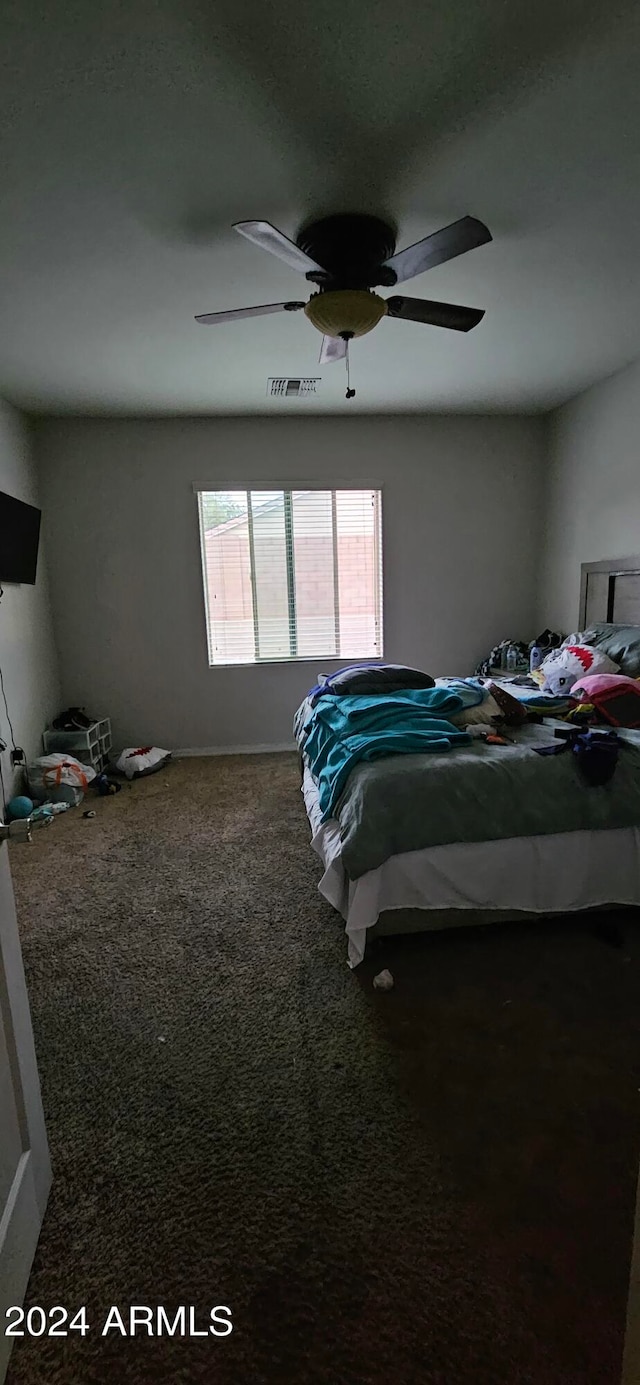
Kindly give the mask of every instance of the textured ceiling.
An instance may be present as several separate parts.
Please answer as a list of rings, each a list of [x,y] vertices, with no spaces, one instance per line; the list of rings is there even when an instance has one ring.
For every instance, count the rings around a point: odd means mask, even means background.
[[[19,0],[5,15],[0,95],[0,395],[39,412],[200,413],[545,409],[640,355],[640,280],[637,269],[640,210],[640,10],[618,0],[399,0],[394,6],[371,0],[177,2],[130,0],[99,6],[88,0]],[[484,307],[487,317],[469,336],[388,319],[351,348],[355,400],[345,403],[345,365],[317,366],[320,337],[300,313],[205,329],[193,323],[193,314],[307,295],[305,280],[235,234],[234,219],[268,218],[291,236],[309,215],[348,210],[384,213],[396,220],[399,247],[467,213],[487,221],[495,241],[404,285],[406,293]],[[268,375],[321,375],[316,402],[266,400]]]

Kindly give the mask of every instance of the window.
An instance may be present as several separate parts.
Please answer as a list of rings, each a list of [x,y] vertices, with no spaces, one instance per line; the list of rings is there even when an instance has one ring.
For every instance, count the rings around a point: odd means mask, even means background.
[[[198,492],[209,655],[210,665],[248,663],[316,657],[373,658],[382,656],[381,502],[379,490],[204,491]]]

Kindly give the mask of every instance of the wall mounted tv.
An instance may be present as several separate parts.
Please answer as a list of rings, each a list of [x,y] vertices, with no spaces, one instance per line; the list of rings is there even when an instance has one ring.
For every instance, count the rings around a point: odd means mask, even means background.
[[[0,582],[34,584],[36,579],[36,573],[41,517],[42,511],[0,491]]]

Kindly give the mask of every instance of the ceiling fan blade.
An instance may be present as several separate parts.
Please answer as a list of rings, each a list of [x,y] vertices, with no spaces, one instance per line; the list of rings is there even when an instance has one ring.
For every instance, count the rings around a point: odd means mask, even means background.
[[[403,282],[425,271],[492,240],[491,234],[486,226],[479,220],[470,216],[466,216],[433,234],[395,254],[385,262],[385,267],[394,270],[397,283]]]
[[[320,364],[328,363],[342,359],[344,359],[347,353],[347,342],[339,338],[324,336],[319,359]]]
[[[322,268],[278,229],[266,221],[244,221],[234,224],[233,228],[252,242],[283,260],[289,267],[305,274],[313,271],[317,271]]]
[[[304,308],[305,303],[301,301],[291,301],[278,303],[198,315],[194,319],[203,325],[213,325],[218,323],[286,311],[294,311]]]
[[[386,300],[388,316],[466,332],[476,326],[483,319],[485,311],[456,305],[400,296],[392,296]]]

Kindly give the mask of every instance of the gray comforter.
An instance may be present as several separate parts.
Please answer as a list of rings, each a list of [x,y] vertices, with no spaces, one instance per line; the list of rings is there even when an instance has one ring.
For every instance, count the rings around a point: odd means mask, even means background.
[[[554,739],[554,726],[532,724],[512,732],[517,744],[494,747],[475,741],[444,754],[397,755],[355,766],[335,810],[341,833],[343,864],[352,880],[375,868],[394,854],[440,845],[581,830],[640,826],[640,732],[620,731],[621,747],[615,774],[608,784],[597,788],[587,785],[570,750],[555,756],[540,756],[531,749],[533,744],[550,744]]]

